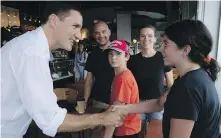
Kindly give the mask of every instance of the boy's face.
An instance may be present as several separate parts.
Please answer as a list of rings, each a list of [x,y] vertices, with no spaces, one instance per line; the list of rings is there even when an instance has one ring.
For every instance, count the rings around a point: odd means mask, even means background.
[[[110,50],[108,53],[108,57],[110,65],[114,68],[123,67],[127,65],[127,61],[129,60],[129,55],[127,55],[123,52],[119,52],[115,50]]]

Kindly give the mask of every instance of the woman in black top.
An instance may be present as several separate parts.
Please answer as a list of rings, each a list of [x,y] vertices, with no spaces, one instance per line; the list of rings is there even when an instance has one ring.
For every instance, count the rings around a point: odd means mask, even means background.
[[[158,99],[145,101],[145,102],[134,105],[119,106],[118,108],[128,109],[129,113],[146,112],[153,112],[162,109],[164,103],[163,128],[163,132],[164,138],[219,138],[220,105],[214,82],[217,78],[217,75],[221,68],[217,64],[216,60],[209,57],[209,54],[212,48],[212,37],[206,26],[201,21],[195,20],[183,20],[174,23],[165,29],[164,42],[164,48],[163,53],[165,64],[175,67],[179,75],[179,76],[175,81],[169,93],[165,103],[165,95]]]
[[[206,27],[201,21],[191,20],[185,20],[183,21],[177,22],[168,27],[165,31],[164,42],[164,50],[163,54],[165,63],[172,66],[175,66],[180,76],[175,82],[171,89],[166,102],[164,106],[165,107],[163,127],[164,138],[174,137],[193,138],[218,138],[219,134],[220,106],[218,95],[213,82],[217,79],[217,74],[220,69],[214,59],[210,58],[208,54],[209,54],[212,48],[212,38],[210,33]]]

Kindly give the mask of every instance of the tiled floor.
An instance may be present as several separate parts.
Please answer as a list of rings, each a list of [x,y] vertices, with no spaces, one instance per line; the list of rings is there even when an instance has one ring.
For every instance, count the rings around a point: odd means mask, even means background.
[[[162,129],[162,120],[152,120],[149,125],[147,130],[147,134],[145,138],[163,138]]]

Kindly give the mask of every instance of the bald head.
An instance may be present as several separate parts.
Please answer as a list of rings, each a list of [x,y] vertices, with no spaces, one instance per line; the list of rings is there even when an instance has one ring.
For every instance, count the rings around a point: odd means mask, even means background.
[[[109,43],[109,39],[111,34],[111,32],[108,26],[105,22],[101,21],[100,21],[94,24],[94,32],[93,34],[95,39],[100,45],[101,46],[105,46]]]
[[[99,21],[94,24],[94,29],[95,31],[97,27],[101,27],[101,26],[109,29],[108,25],[104,22],[103,21]]]

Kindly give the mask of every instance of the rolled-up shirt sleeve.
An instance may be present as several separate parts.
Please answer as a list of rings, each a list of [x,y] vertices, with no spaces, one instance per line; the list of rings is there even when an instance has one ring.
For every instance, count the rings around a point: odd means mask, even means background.
[[[63,122],[67,112],[67,110],[65,109],[60,108],[57,104],[57,98],[53,90],[53,83],[50,72],[49,65],[48,61],[45,59],[41,57],[35,56],[27,56],[20,67],[20,69],[18,69],[17,80],[19,87],[19,93],[23,106],[28,113],[33,119],[36,123],[39,128],[43,131],[43,133],[49,136],[55,136],[56,133],[58,128],[62,123]]]

